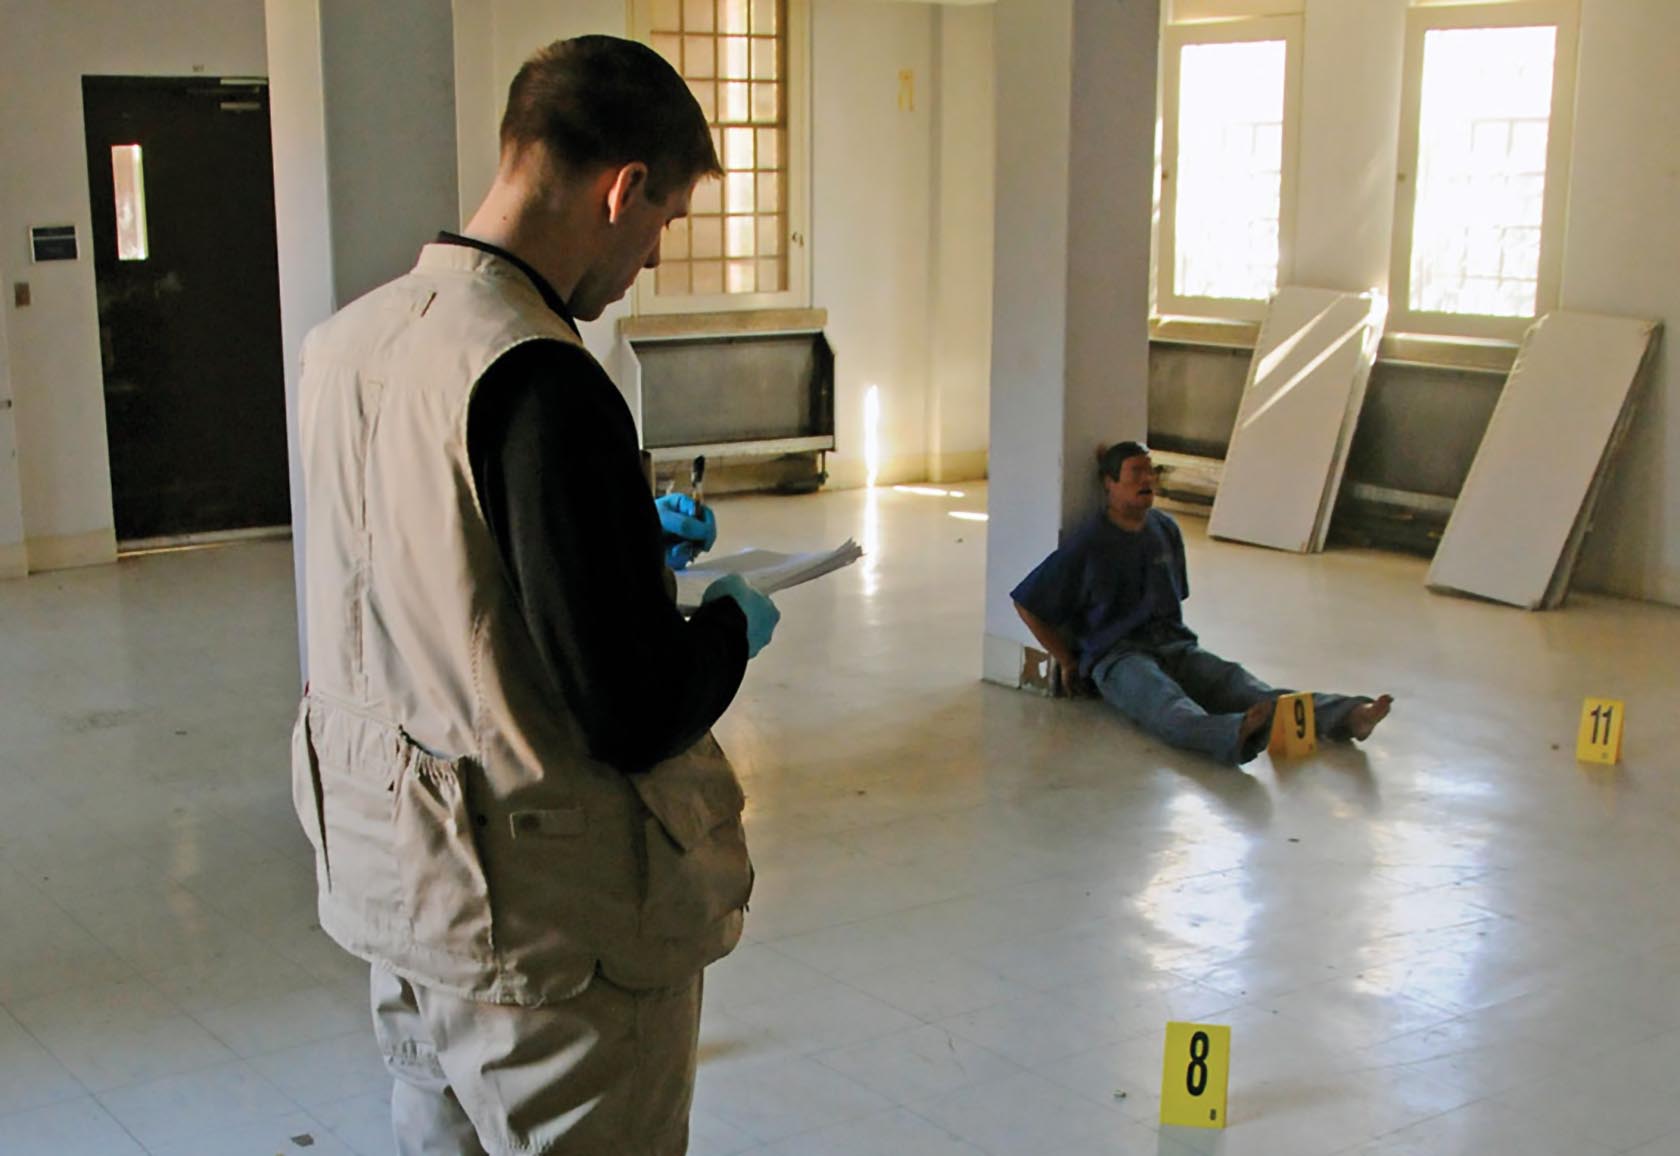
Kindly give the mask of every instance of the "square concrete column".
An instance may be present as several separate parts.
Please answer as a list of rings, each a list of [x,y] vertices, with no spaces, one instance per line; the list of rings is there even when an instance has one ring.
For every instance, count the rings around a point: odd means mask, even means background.
[[[1021,684],[1024,648],[1033,641],[1011,606],[1009,592],[1070,530],[1100,507],[1094,452],[1103,443],[1147,436],[1149,282],[1154,185],[1160,0],[998,0],[996,15],[998,129],[985,678],[1013,687]]]
[[[305,333],[355,297],[411,268],[421,246],[442,229],[460,227],[456,133],[454,27],[451,0],[407,0],[402,4],[371,4],[356,0],[267,0],[266,11],[282,320],[291,465],[295,562],[301,590],[305,520],[297,460],[297,362]],[[300,652],[304,640],[300,597]]]

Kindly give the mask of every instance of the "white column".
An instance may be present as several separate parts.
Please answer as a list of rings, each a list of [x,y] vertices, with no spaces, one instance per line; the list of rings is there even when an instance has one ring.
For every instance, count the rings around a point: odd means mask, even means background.
[[[1148,287],[1153,202],[1159,0],[998,0],[996,16],[998,138],[985,678],[1012,686],[1019,682],[1023,646],[1032,641],[1010,604],[1009,591],[1073,527],[1099,507],[1095,452],[1101,443],[1146,436]]]
[[[302,505],[296,447],[298,357],[304,335],[345,302],[410,268],[419,248],[440,229],[459,226],[453,13],[449,0],[411,0],[401,5],[373,5],[354,0],[266,0],[266,13],[283,340],[284,344],[296,568],[301,581],[307,512]],[[300,599],[300,654],[304,637]]]
[[[27,573],[27,553],[25,547],[20,478],[17,458],[13,404],[4,324],[0,322],[0,579],[22,577]],[[6,292],[10,292],[10,283],[5,283]]]

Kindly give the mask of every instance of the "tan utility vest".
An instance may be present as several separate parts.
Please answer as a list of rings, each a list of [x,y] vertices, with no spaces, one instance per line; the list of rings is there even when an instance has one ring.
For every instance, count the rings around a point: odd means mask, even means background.
[[[486,369],[515,345],[541,339],[580,344],[521,271],[495,255],[462,246],[428,245],[413,272],[364,296],[314,330],[305,341],[300,392],[300,443],[305,487],[309,682],[293,737],[293,801],[316,853],[321,925],[345,949],[424,985],[487,1001],[531,1005],[565,998],[586,988],[597,969],[619,985],[642,989],[679,984],[736,945],[752,878],[741,826],[742,788],[712,738],[643,774],[629,775],[590,757],[578,723],[540,660],[479,504],[466,445],[468,404]]]

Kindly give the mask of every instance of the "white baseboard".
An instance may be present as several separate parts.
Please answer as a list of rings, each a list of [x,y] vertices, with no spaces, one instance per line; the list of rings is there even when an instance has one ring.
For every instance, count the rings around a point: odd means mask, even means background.
[[[928,480],[937,483],[949,483],[984,480],[988,477],[989,463],[989,452],[985,449],[973,451],[931,455],[929,459]]]
[[[1025,647],[1014,640],[988,634],[983,639],[982,676],[985,681],[1015,689],[1020,687]]]
[[[32,573],[114,563],[117,558],[117,547],[114,529],[108,528],[97,532],[74,535],[28,538],[24,544],[27,556],[28,570]]]

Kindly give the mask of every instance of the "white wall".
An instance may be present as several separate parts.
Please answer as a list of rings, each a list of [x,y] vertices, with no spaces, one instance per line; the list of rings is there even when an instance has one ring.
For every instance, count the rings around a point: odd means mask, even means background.
[[[93,264],[89,255],[90,215],[81,91],[82,75],[265,75],[263,0],[172,0],[166,9],[119,0],[6,0],[0,14],[0,101],[8,125],[0,146],[0,280],[8,288],[4,317],[14,399],[23,525],[32,569],[110,561],[115,551]],[[84,252],[78,262],[35,266],[27,264],[26,231],[30,224],[75,224]],[[11,305],[10,284],[30,281],[34,303],[22,310]]]
[[[1299,174],[1292,281],[1297,284],[1355,292],[1387,286],[1397,174],[1406,14],[1406,0],[1306,0],[1300,127]]]
[[[989,442],[989,394],[991,359],[991,298],[995,204],[996,121],[993,7],[947,7],[936,13],[937,135],[933,156],[935,193],[932,342],[927,427],[928,474],[933,481],[963,481],[985,475]]]
[[[498,127],[508,87],[519,67],[535,50],[555,40],[589,34],[627,35],[631,29],[628,0],[473,0],[454,0],[459,197],[462,220],[471,216],[491,184],[496,169]],[[611,370],[618,363],[617,321],[631,311],[627,300],[608,309],[601,319],[580,327],[587,348]]]
[[[1680,5],[1670,0],[1583,0],[1571,195],[1562,289],[1564,307],[1662,320],[1667,328],[1654,379],[1640,396],[1636,424],[1588,540],[1579,575],[1581,586],[1680,605],[1680,361],[1672,353],[1680,334],[1680,194],[1680,75],[1674,67],[1674,51],[1680,44]]]
[[[836,451],[828,464],[835,485],[856,485],[866,481],[864,399],[869,386],[880,386],[881,482],[898,482],[926,477],[927,405],[932,328],[933,108],[934,13],[929,6],[859,0],[815,0],[812,7],[812,303],[829,311],[828,333],[835,350]],[[899,71],[911,70],[918,89],[913,110],[899,107]]]

